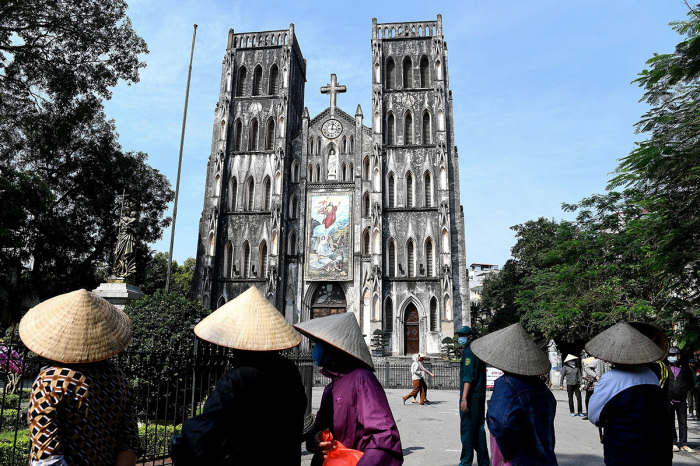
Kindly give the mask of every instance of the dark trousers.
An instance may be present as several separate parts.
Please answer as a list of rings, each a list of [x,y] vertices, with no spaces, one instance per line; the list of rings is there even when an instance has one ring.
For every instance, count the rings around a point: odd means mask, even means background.
[[[413,386],[413,390],[407,395],[403,397],[404,401],[409,399],[411,397],[415,397],[419,392],[421,397],[420,401],[420,405],[424,404],[426,396],[426,392],[421,385],[422,379],[412,380]]]
[[[585,400],[586,412],[588,415],[589,406],[589,402],[591,397],[594,392],[593,390],[587,390],[586,393]]]
[[[678,402],[668,402],[668,407],[671,418],[670,420],[673,433],[673,443],[678,444],[679,448],[687,445],[687,404],[685,399]],[[678,419],[678,435],[676,431],[675,424],[676,416]]]
[[[485,398],[478,398],[474,397],[469,404],[469,412],[465,413],[459,410],[460,416],[460,430],[462,446],[459,466],[471,466],[474,458],[474,451],[476,450],[477,461],[479,466],[490,466],[490,461],[487,446],[484,426],[485,418]]]
[[[423,377],[420,381],[422,391],[423,389],[424,397],[425,401],[429,401],[427,398],[427,393],[428,389],[426,380]]]
[[[570,413],[573,414],[574,410],[573,396],[575,393],[577,400],[577,407],[578,409],[577,414],[581,414],[582,410],[582,401],[579,387],[579,383],[575,385],[567,385],[567,390],[568,398]]]

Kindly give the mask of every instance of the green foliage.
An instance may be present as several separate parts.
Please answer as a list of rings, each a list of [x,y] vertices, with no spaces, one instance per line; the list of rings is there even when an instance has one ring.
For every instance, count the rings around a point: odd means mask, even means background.
[[[151,294],[158,290],[164,290],[166,285],[168,254],[163,252],[155,252],[151,251],[149,255],[149,259],[143,268],[141,273],[137,273],[136,281],[145,294]],[[174,259],[171,265],[171,275],[170,288],[169,292],[185,297],[189,297],[191,293],[192,283],[194,275],[195,259],[191,257],[186,259],[181,267]]]
[[[2,409],[2,415],[0,419],[0,422],[2,425],[1,431],[14,431],[16,426],[25,427],[27,424],[26,417],[22,415],[20,409],[12,409],[8,407]]]
[[[11,408],[17,408],[20,401],[20,395],[22,402],[28,402],[30,395],[30,389],[23,389],[21,390],[17,390],[17,392],[4,394],[0,390],[0,407]]]
[[[168,452],[169,448],[169,443],[172,436],[180,434],[182,431],[182,424],[177,425],[150,424],[139,427],[139,433],[141,449],[143,453],[164,452]]]
[[[462,350],[461,346],[457,342],[457,335],[455,335],[454,338],[450,337],[446,337],[442,340],[441,345],[441,354],[443,359],[452,360],[459,360],[462,354]]]
[[[372,349],[379,351],[385,349],[389,341],[389,335],[385,332],[380,329],[375,329],[372,336],[371,341],[371,345]]]
[[[17,436],[15,447],[15,431],[6,431],[0,432],[0,463],[4,466],[27,466],[29,449],[31,444],[29,430],[25,429],[16,432]]]

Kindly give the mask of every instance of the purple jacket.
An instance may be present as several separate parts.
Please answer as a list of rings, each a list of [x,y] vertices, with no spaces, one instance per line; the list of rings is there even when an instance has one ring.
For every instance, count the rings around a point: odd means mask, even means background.
[[[308,437],[311,439],[318,432],[330,427],[334,438],[349,448],[358,450],[364,453],[357,465],[377,465],[394,466],[403,464],[403,456],[399,433],[383,388],[370,370],[365,368],[351,368],[337,372],[322,370],[323,374],[332,379],[325,389],[315,423]]]

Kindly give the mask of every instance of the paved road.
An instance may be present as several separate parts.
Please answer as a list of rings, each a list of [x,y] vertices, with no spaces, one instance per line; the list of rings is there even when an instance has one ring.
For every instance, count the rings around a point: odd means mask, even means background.
[[[457,412],[459,395],[456,390],[431,390],[428,397],[432,404],[422,406],[409,404],[403,405],[401,397],[409,391],[388,389],[386,393],[400,432],[406,465],[429,466],[458,465],[461,446],[459,434],[459,417]],[[573,418],[569,415],[566,391],[553,390],[558,403],[555,424],[557,440],[556,451],[558,461],[561,466],[583,466],[603,464],[603,453],[596,427],[589,422],[578,417]],[[689,420],[689,445],[697,449],[699,453],[675,453],[673,465],[700,465],[700,421]],[[322,392],[322,388],[313,388],[313,412],[318,409]],[[311,455],[304,450],[302,461],[303,466],[310,465]]]

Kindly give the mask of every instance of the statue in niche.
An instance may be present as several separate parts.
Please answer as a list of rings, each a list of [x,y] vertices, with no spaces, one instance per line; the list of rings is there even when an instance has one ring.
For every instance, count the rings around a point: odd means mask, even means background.
[[[443,278],[442,283],[444,292],[450,292],[452,288],[452,283],[451,268],[448,264],[444,264],[446,265],[443,265]]]
[[[378,225],[380,217],[381,217],[381,208],[379,203],[375,202],[372,207],[371,217],[373,226],[374,225]]]
[[[337,177],[338,156],[336,153],[334,148],[331,148],[328,157],[328,161],[327,165],[328,169],[327,174],[328,174],[327,178],[335,180]]]
[[[110,280],[121,282],[125,282],[134,275],[136,270],[135,261],[135,241],[134,230],[139,216],[132,202],[125,199],[127,195],[122,195],[123,202],[120,215],[117,243],[114,252],[114,260]]]
[[[449,210],[448,203],[444,201],[440,203],[439,217],[440,225],[446,225],[448,221],[449,217]]]

